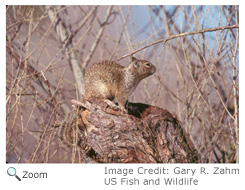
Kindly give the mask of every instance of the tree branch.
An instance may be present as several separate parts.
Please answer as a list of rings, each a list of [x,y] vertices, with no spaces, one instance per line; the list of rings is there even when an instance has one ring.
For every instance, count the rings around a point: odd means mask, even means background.
[[[102,36],[106,25],[108,21],[111,14],[111,13],[113,6],[110,6],[107,11],[106,15],[103,21],[103,25],[101,27],[98,32],[95,40],[86,58],[85,57],[85,61],[83,63],[83,68],[87,68],[86,67],[91,59],[91,58],[93,55],[95,51]]]
[[[74,46],[71,39],[71,35],[66,29],[60,19],[57,13],[57,11],[53,11],[50,7],[48,10],[48,14],[51,21],[52,22],[56,21],[55,22],[56,32],[58,35],[62,43],[64,43],[66,50],[68,59],[70,63],[73,73],[76,83],[78,87],[78,91],[80,98],[84,93],[84,72],[79,64],[79,62],[76,56],[73,46]]]
[[[161,39],[154,42],[138,49],[119,58],[118,61],[134,54],[138,52],[151,46],[155,45],[159,43],[164,43],[164,44],[168,41],[173,39],[186,36],[190,35],[201,34],[199,33],[203,34],[201,33],[211,32],[215,31],[222,30],[230,29],[239,28],[239,25],[234,25],[230,26],[220,27],[215,28],[205,29],[191,32],[187,32],[176,35],[173,35],[168,38],[165,39]]]

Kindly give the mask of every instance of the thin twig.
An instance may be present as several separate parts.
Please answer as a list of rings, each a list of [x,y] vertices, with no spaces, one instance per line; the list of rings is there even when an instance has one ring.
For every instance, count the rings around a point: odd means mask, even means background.
[[[158,40],[152,43],[138,49],[119,58],[118,61],[134,54],[138,52],[151,46],[155,45],[159,43],[164,43],[164,44],[168,41],[173,39],[186,36],[191,35],[200,34],[200,33],[202,34],[203,33],[216,31],[230,29],[239,28],[239,25],[231,25],[233,26],[218,27],[216,28],[206,29],[190,32],[183,33],[176,35],[170,36],[169,38],[163,39]]]
[[[100,41],[107,24],[110,16],[111,16],[111,13],[113,6],[110,6],[107,11],[105,18],[103,22],[103,24],[99,30],[97,34],[96,38],[93,44],[92,45],[90,50],[82,65],[84,65],[81,67],[85,68],[86,68],[86,67],[91,59],[98,45],[99,41]]]
[[[57,14],[54,13],[58,11],[54,11],[50,8],[48,8],[48,11],[49,17],[52,23],[56,22],[56,32],[58,33],[62,43],[66,44],[66,52],[70,52],[66,54],[68,55],[67,56],[73,71],[73,73],[77,86],[79,86],[79,96],[81,97],[84,93],[84,72],[81,67],[77,58],[74,50],[70,51],[73,47],[74,46],[72,41],[70,37],[71,35],[65,27],[64,28],[61,20]],[[68,43],[65,43],[66,42]]]

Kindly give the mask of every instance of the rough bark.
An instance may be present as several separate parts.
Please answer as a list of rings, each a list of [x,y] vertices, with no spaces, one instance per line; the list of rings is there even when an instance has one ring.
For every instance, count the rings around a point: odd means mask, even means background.
[[[121,111],[112,109],[103,101],[96,99],[90,99],[92,100],[80,101],[73,100],[74,108],[70,113],[69,117],[60,125],[60,136],[62,141],[70,146],[79,146],[82,154],[83,162],[112,163],[195,163],[200,162],[200,156],[194,146],[190,138],[185,131],[183,127],[176,117],[167,111],[157,107],[139,103],[128,103],[128,114],[122,113]]]

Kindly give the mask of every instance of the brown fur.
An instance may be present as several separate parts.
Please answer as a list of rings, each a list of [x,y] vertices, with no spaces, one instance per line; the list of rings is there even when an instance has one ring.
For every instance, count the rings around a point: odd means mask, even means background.
[[[107,100],[113,100],[115,97],[117,101],[121,110],[125,111],[125,104],[129,96],[136,88],[141,80],[151,75],[156,71],[156,67],[148,61],[144,60],[139,60],[133,57],[132,57],[129,66],[124,67],[112,61],[102,61],[94,65],[86,71],[85,76],[85,98],[88,99],[91,97]]]

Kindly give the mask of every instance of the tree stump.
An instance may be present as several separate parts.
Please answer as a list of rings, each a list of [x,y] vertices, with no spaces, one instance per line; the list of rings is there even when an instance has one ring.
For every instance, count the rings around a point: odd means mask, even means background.
[[[70,113],[68,117],[60,126],[60,130],[59,131],[61,140],[69,146],[80,146],[82,162],[87,163],[174,163],[196,163],[200,162],[200,157],[190,138],[181,124],[176,117],[167,111],[158,107],[148,105],[140,103],[128,103],[128,114],[123,113],[119,110],[114,110],[111,108],[104,102],[98,99],[92,99],[88,100],[78,101],[73,100],[74,108]]]

